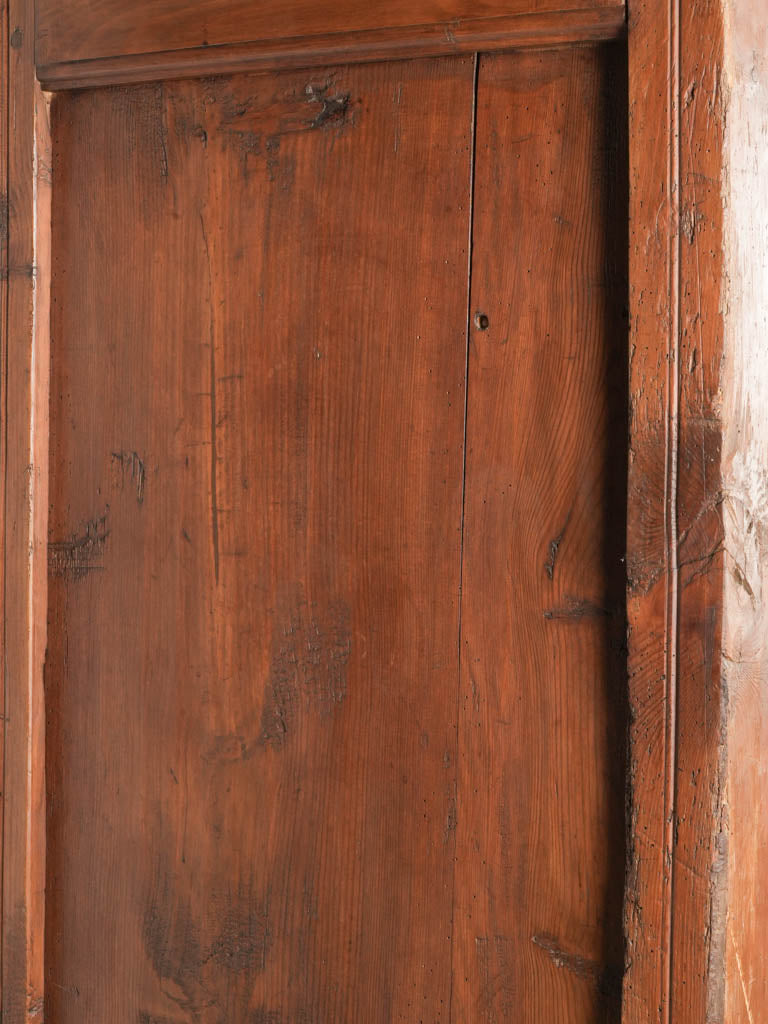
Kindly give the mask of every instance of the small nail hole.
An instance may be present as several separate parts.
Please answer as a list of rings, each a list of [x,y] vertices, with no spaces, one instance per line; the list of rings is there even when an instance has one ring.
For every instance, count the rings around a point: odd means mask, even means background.
[[[476,327],[480,330],[487,330],[489,326],[489,319],[487,315],[479,312],[475,314],[474,322]]]

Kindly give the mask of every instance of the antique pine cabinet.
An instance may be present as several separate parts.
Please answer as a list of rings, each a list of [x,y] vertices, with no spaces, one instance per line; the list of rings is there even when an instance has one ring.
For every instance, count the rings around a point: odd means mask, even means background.
[[[765,557],[768,499],[768,10],[756,0],[481,0],[132,0],[3,0],[0,53],[3,704],[1,1007],[3,1024],[435,1024],[754,1023],[768,1020],[768,787]]]

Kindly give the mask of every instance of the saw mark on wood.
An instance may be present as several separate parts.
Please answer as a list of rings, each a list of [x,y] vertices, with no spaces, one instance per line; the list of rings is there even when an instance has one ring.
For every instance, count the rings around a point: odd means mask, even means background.
[[[90,573],[103,569],[102,559],[109,532],[107,525],[109,508],[104,514],[87,522],[82,532],[75,534],[69,540],[48,542],[48,568],[51,575],[76,580],[80,580]]]

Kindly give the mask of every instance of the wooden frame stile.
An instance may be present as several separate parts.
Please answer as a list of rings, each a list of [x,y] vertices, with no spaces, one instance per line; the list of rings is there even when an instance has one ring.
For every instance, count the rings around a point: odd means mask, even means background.
[[[37,83],[34,65],[34,14],[32,0],[10,0],[3,8],[3,146],[5,184],[3,202],[7,229],[3,255],[3,431],[4,693],[2,931],[2,1020],[11,1022],[36,1021],[43,1018],[43,944],[45,865],[44,727],[43,676],[46,636],[47,529],[50,227],[50,162],[48,100]]]
[[[766,727],[765,538],[768,449],[766,340],[768,316],[765,282],[768,235],[765,224],[766,138],[768,131],[767,30],[756,3],[701,0],[634,0],[629,9],[630,123],[630,439],[628,510],[628,595],[630,722],[630,846],[625,907],[627,954],[623,1009],[624,1022],[754,1022],[768,1015],[768,985],[762,960],[768,925],[764,863],[768,836],[764,820]]]
[[[756,150],[768,122],[768,72],[749,45],[750,32],[765,51],[766,30],[749,24],[749,14],[713,0],[632,0],[629,6],[630,225],[630,440],[627,553],[630,687],[629,856],[625,910],[627,956],[622,1017],[626,1024],[755,1021],[768,1015],[768,981],[760,979],[758,957],[766,940],[767,900],[758,869],[768,838],[759,817],[768,708],[759,684],[764,675],[764,536],[768,510],[768,418],[757,402],[768,390],[760,342],[766,335],[768,297],[757,270],[768,257],[766,229],[750,224],[750,205],[733,192],[765,180],[766,158]],[[2,909],[2,1020],[11,1024],[43,1019],[45,816],[43,675],[46,623],[50,226],[50,151],[48,101],[35,72],[33,0],[3,0],[0,91],[2,146],[0,321],[2,328],[2,539],[4,699]],[[302,54],[276,44],[267,52],[242,46],[223,53],[192,51],[64,63],[39,70],[45,84],[65,88],[297,63]],[[383,35],[363,47],[317,52],[307,62],[402,57],[403,38]],[[541,35],[530,20],[518,23],[522,35],[493,39],[493,49],[577,40],[578,25],[559,30],[548,16]],[[451,52],[482,46],[481,37],[425,33],[408,44],[408,54]],[[592,20],[583,40],[617,36],[616,12]],[[754,254],[735,244],[738,231],[748,233]],[[729,801],[740,811],[728,820]]]
[[[626,899],[627,970],[624,991],[625,1021],[722,1021],[725,835],[721,814],[724,759],[720,662],[723,564],[720,465],[720,420],[716,408],[722,350],[721,280],[722,256],[720,180],[724,116],[721,13],[717,5],[689,0],[640,0],[630,7],[630,453],[628,507],[628,598],[630,702],[630,858]]]

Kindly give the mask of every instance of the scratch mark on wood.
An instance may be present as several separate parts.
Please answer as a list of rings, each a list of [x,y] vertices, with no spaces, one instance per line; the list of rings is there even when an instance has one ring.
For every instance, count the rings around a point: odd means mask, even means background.
[[[143,504],[145,481],[145,464],[136,451],[113,451],[111,454],[112,461],[118,465],[124,474],[129,473],[136,489],[137,503]]]
[[[699,225],[705,219],[703,214],[696,210],[694,205],[684,207],[681,216],[681,232],[688,241],[690,245],[694,244]]]
[[[211,482],[210,486],[211,496],[211,525],[215,582],[219,583],[219,536],[217,482],[217,466],[218,462],[217,445],[216,378],[214,309],[213,296],[213,281],[209,246],[203,213],[200,211],[200,220],[202,235],[205,249],[209,282],[209,299],[210,319],[209,338],[210,360],[210,414]]]
[[[750,598],[754,600],[755,596],[754,591],[749,582],[744,572],[738,564],[734,564],[732,568],[732,575],[737,584],[743,588]]]
[[[680,532],[678,540],[678,547],[682,548],[691,533],[704,517],[717,509],[723,504],[725,497],[721,490],[705,502],[693,518],[685,529]]]
[[[546,934],[534,934],[531,939],[534,944],[546,952],[555,967],[565,970],[579,977],[593,982],[602,994],[609,996],[616,995],[620,989],[623,972],[620,968],[609,965],[604,965],[575,953],[569,952],[562,948],[555,938]]]
[[[458,821],[457,816],[457,806],[455,798],[451,798],[443,833],[443,843],[449,843],[456,830]]]
[[[351,647],[348,606],[339,599],[330,603],[324,613],[301,598],[290,613],[287,627],[276,633],[273,643],[274,649],[267,692],[267,701],[263,709],[261,725],[261,744],[270,744],[278,749],[282,747],[302,713],[311,712],[329,715],[345,700],[347,689],[346,669]]]
[[[587,599],[578,599],[566,595],[565,602],[562,606],[546,609],[543,614],[545,619],[552,620],[580,620],[586,618],[596,618],[609,616],[609,610]]]
[[[732,926],[729,921],[728,927],[735,956],[743,998],[749,1024],[754,1024],[754,1017],[751,1008],[748,989],[744,975],[742,963],[736,940]]]
[[[160,158],[160,166],[161,176],[164,182],[167,183],[169,175],[168,153],[167,146],[167,129],[165,111],[165,91],[162,84],[156,85],[157,117],[156,127],[157,137],[157,141]]]
[[[103,515],[87,522],[83,533],[75,534],[70,540],[50,542],[48,546],[48,568],[51,575],[79,580],[91,572],[103,569],[101,561],[109,531],[107,527],[108,507]]]
[[[548,556],[545,565],[545,569],[547,576],[552,581],[554,577],[555,565],[559,549],[572,514],[572,509],[566,518],[565,522],[557,535],[550,541],[548,549]]]
[[[695,579],[708,573],[715,559],[724,549],[722,540],[718,540],[712,549],[706,553],[683,560],[679,562],[679,569],[690,566],[696,566],[693,570],[682,583],[682,589],[687,588]]]

